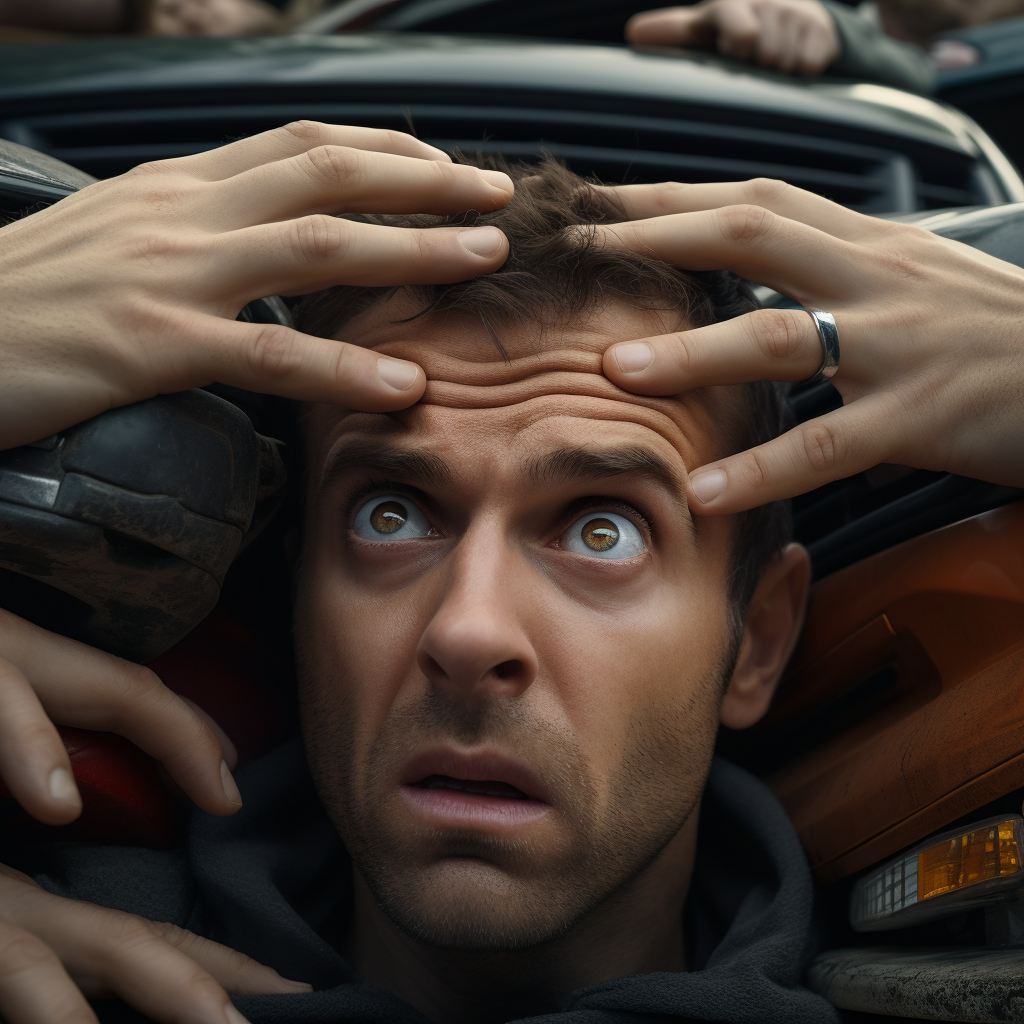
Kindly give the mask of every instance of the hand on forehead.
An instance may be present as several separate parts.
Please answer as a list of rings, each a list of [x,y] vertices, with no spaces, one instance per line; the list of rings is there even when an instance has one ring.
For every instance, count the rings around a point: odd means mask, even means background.
[[[730,423],[739,415],[736,388],[706,388],[663,399],[634,395],[617,388],[602,372],[602,357],[606,348],[628,334],[671,330],[680,326],[672,315],[615,305],[596,311],[587,323],[564,325],[554,324],[493,325],[494,337],[479,319],[465,314],[435,314],[409,320],[420,308],[400,296],[363,313],[344,328],[344,340],[395,358],[416,360],[424,369],[428,379],[424,396],[416,407],[386,416],[356,413],[336,406],[317,406],[312,416],[313,436],[326,442],[321,458],[337,439],[350,433],[387,429],[435,436],[469,429],[501,434],[514,449],[539,439],[539,432],[578,436],[578,443],[602,444],[645,443],[655,449],[682,483],[687,469],[724,454]]]

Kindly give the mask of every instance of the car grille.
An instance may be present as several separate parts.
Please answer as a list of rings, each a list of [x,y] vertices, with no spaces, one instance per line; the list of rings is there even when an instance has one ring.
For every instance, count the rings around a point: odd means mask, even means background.
[[[924,209],[1003,202],[1007,199],[986,169],[964,154],[919,142],[834,126],[819,126],[791,120],[776,124],[749,112],[703,108],[682,111],[687,117],[667,116],[666,105],[616,99],[604,102],[601,109],[557,109],[549,96],[525,96],[523,106],[472,104],[387,102],[324,103],[321,89],[318,102],[160,107],[158,98],[146,96],[148,108],[71,112],[22,116],[0,124],[1,136],[42,151],[100,177],[118,174],[141,162],[195,153],[300,118],[409,130],[437,146],[466,153],[495,152],[531,160],[546,152],[565,160],[574,170],[609,182],[700,181],[740,180],[761,176],[780,178],[858,210],[873,213],[906,213]]]

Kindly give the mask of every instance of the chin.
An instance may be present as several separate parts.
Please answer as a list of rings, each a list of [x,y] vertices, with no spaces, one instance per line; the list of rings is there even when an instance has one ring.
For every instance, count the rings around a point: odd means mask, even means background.
[[[486,862],[468,858],[450,858],[403,876],[366,878],[367,885],[381,909],[394,925],[411,937],[429,946],[455,951],[487,953],[509,952],[539,946],[564,934],[580,916],[579,909],[564,906],[557,893],[545,888],[537,889]]]

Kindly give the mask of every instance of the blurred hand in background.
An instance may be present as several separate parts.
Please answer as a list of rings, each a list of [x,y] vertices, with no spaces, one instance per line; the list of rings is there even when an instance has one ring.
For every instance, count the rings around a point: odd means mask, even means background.
[[[840,52],[840,41],[832,16],[818,0],[705,0],[692,6],[666,8],[636,14],[626,25],[626,38],[632,44],[675,46],[714,50],[735,59],[752,61],[786,72],[817,75],[834,62]]]
[[[31,4],[18,0],[0,0],[0,38],[46,39],[47,35],[55,37],[128,33],[169,37],[223,37],[268,34],[282,31],[311,16],[324,4],[325,0],[292,0],[275,4],[260,0],[35,0]]]

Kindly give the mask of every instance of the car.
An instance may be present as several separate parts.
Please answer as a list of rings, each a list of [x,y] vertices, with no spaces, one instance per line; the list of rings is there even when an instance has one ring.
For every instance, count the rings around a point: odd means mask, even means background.
[[[453,152],[492,152],[529,160],[550,152],[579,172],[612,182],[780,178],[871,215],[900,218],[1024,266],[1024,180],[1003,150],[975,120],[945,103],[870,83],[822,79],[804,82],[711,56],[635,51],[607,42],[437,35],[411,24],[412,9],[454,19],[473,5],[414,0],[406,5],[345,7],[383,29],[230,40],[119,40],[3,49],[0,81],[0,206],[14,215],[147,160],[186,155],[298,118],[397,128]],[[795,500],[796,534],[811,552],[816,582],[803,638],[768,719],[749,734],[721,737],[722,750],[768,780],[797,826],[819,885],[823,948],[809,979],[846,1014],[885,1014],[887,1019],[1024,1020],[1010,977],[1024,966],[1017,894],[1024,891],[1024,717],[1018,709],[1024,663],[1024,493],[944,474],[881,466]],[[274,675],[285,673],[287,637],[274,641],[260,574],[278,589],[280,624],[287,587],[273,527],[224,574],[210,565],[208,596],[157,638],[137,584],[115,613],[96,617],[119,585],[116,572],[102,586],[62,568],[59,536],[44,567],[28,558],[42,543],[25,532],[26,508],[51,515],[68,475],[88,476],[100,488],[156,494],[110,474],[117,432],[89,428],[90,471],[61,454],[85,446],[81,429],[0,455],[0,603],[112,650],[145,660],[224,723],[245,756],[258,754],[291,719]],[[86,796],[87,812],[61,835],[157,845],[174,841],[174,813],[155,771],[125,745],[70,730],[65,737]],[[169,564],[167,545],[138,517],[129,529],[113,495],[108,520],[92,510],[94,566]],[[160,406],[160,414],[210,430],[211,417],[232,418],[217,402],[243,412],[259,439],[280,437],[273,409],[247,395],[223,391]],[[792,387],[789,401],[796,419],[808,419],[837,406],[838,394],[828,383]],[[287,323],[287,306],[272,298],[244,314]],[[61,507],[68,538],[87,513],[70,503]],[[594,31],[622,14],[610,6],[595,8]],[[763,305],[791,305],[786,297],[759,286]],[[32,828],[13,805],[5,828]],[[277,466],[266,444],[240,439]],[[213,668],[197,679],[197,654]],[[189,634],[219,596],[218,610]],[[158,492],[188,511],[184,496]],[[498,3],[473,8],[496,14]]]

